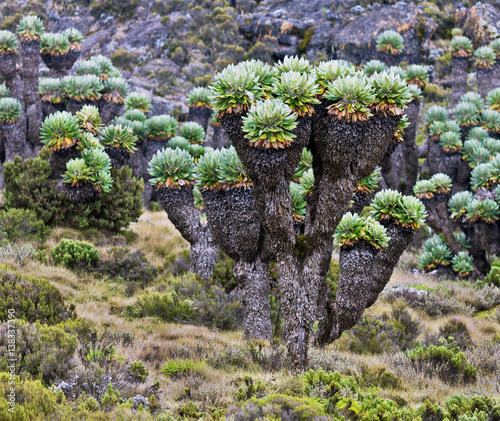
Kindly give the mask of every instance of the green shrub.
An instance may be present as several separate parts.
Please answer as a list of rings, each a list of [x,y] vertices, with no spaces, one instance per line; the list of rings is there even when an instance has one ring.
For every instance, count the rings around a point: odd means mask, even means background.
[[[143,181],[132,176],[132,170],[127,167],[120,169],[112,169],[113,185],[109,193],[103,193],[99,200],[83,204],[75,204],[64,194],[58,192],[55,188],[56,180],[51,180],[52,170],[50,165],[47,161],[48,154],[42,150],[40,157],[23,160],[18,157],[4,165],[4,177],[6,185],[6,191],[7,207],[31,209],[36,213],[37,217],[49,225],[60,225],[78,229],[85,229],[91,227],[100,230],[106,230],[117,232],[138,219],[142,212],[142,201]]]
[[[493,285],[497,287],[500,287],[500,263],[497,262],[492,264],[490,271],[486,277],[485,276],[485,281],[488,283]]]
[[[63,297],[58,289],[50,284],[47,280],[24,276],[18,273],[5,269],[0,266],[0,322],[7,321],[8,309],[14,309],[17,320],[25,320],[30,323],[37,321],[48,324],[53,324],[67,320],[69,316],[74,316],[74,306],[67,308],[64,302]]]
[[[197,363],[190,360],[169,360],[163,367],[159,372],[168,377],[178,378],[182,376],[187,375],[200,369],[204,367],[205,363]]]
[[[81,265],[88,267],[95,266],[99,261],[99,251],[91,244],[84,241],[75,241],[68,239],[64,239],[56,246],[51,251],[51,256],[56,264],[70,268],[74,268]]]
[[[0,212],[0,245],[3,239],[13,243],[21,240],[28,242],[36,242],[43,243],[50,229],[45,225],[43,221],[39,219],[34,211],[29,209],[23,209],[11,208]]]

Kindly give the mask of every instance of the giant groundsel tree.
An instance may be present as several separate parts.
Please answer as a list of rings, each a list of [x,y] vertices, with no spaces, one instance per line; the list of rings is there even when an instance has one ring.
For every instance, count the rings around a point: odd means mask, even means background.
[[[411,240],[413,231],[419,227],[425,214],[422,203],[417,198],[404,196],[395,191],[384,191],[375,196],[373,217],[364,218],[349,212],[355,190],[394,149],[390,143],[402,140],[396,133],[406,107],[412,98],[405,81],[393,73],[375,72],[369,77],[342,62],[330,61],[314,67],[305,59],[286,57],[273,67],[254,61],[229,66],[217,75],[212,86],[212,106],[218,113],[218,119],[232,142],[237,156],[244,168],[237,174],[225,174],[221,156],[212,155],[200,159],[197,172],[204,195],[211,241],[222,249],[233,250],[233,256],[249,265],[242,269],[251,273],[256,262],[275,263],[284,323],[284,338],[293,370],[301,370],[307,365],[307,351],[315,321],[319,321],[314,340],[320,345],[330,343],[355,324],[368,306],[372,305],[388,281],[400,256]],[[162,204],[170,215],[178,198],[184,195],[191,204],[195,169],[184,159],[172,158],[167,162],[182,164],[183,172],[171,172],[161,179]],[[326,276],[333,248],[334,233],[337,245],[341,247],[339,284],[334,301],[328,302]],[[302,174],[300,186],[292,184],[305,148],[312,154],[312,169]],[[247,288],[258,296],[266,288],[253,289],[256,278],[246,276]],[[156,182],[163,171],[153,160],[150,165]],[[247,222],[231,231],[231,222],[236,215]],[[233,179],[230,188],[220,188],[221,180]],[[163,153],[176,154],[179,149],[166,149]],[[298,206],[297,195],[305,202]]]

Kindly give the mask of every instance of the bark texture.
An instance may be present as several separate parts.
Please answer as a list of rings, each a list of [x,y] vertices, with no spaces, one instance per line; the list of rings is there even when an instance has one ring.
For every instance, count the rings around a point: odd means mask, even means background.
[[[191,121],[199,123],[202,126],[206,133],[207,131],[209,120],[213,112],[212,108],[204,107],[189,107],[189,109],[187,121]]]
[[[227,147],[229,147],[230,143],[230,141],[225,132],[223,128],[218,124],[213,127],[213,135],[211,141],[207,142],[207,146],[209,146],[215,149],[219,149]]]
[[[72,186],[60,180],[56,185],[56,189],[66,194],[73,202],[78,203],[84,203],[92,201],[97,199],[101,197],[101,192],[97,190],[89,183],[83,183],[78,186]]]
[[[5,161],[13,161],[15,156],[19,156],[23,159],[25,159],[29,156],[29,152],[30,152],[25,140],[25,134],[22,129],[22,121],[21,119],[13,123],[0,125],[4,131],[5,135],[4,147],[5,155]]]
[[[499,85],[494,85],[494,77],[495,73],[493,67],[487,68],[477,67],[476,71],[477,79],[477,92],[485,99],[489,91],[498,86]]]
[[[123,167],[128,161],[130,157],[130,153],[127,151],[122,149],[110,147],[105,147],[105,151],[108,155],[110,158],[112,167],[118,169],[123,168]]]
[[[459,102],[462,95],[467,92],[468,63],[469,59],[466,57],[452,57],[452,105],[455,106]]]
[[[62,175],[66,172],[66,165],[68,161],[72,159],[79,158],[81,155],[80,151],[77,150],[75,146],[72,147],[58,150],[52,152],[50,156],[48,161],[52,169],[52,173],[51,178],[56,180],[60,179]]]

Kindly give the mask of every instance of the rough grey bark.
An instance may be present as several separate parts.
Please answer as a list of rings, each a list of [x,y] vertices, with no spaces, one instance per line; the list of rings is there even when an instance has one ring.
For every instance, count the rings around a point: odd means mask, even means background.
[[[175,189],[163,187],[158,190],[158,197],[161,204],[171,221],[185,240],[189,242],[191,246],[191,265],[190,270],[198,275],[204,280],[209,280],[213,272],[215,266],[219,259],[218,248],[206,223],[201,223],[199,213],[195,207],[194,202],[192,187],[183,187]]]
[[[187,121],[197,122],[202,126],[206,133],[207,131],[209,120],[213,112],[212,108],[204,107],[189,107],[189,109]]]
[[[50,156],[48,161],[52,169],[52,173],[51,178],[56,180],[60,179],[62,175],[66,172],[66,165],[68,161],[72,159],[79,158],[82,154],[76,149],[76,145],[72,147],[58,150],[52,152]]]
[[[50,77],[60,78],[65,76],[67,73],[67,71],[71,66],[68,67],[69,62],[72,61],[72,55],[68,54],[61,54],[57,55],[49,54],[41,54],[42,59],[46,65],[50,70]]]
[[[460,100],[461,96],[467,92],[468,63],[469,57],[452,57],[452,105],[455,106]]]
[[[430,137],[427,141],[427,154],[426,158],[430,176],[438,173],[442,173],[446,174],[454,181],[458,179],[458,173],[461,168],[461,151],[449,153],[443,151],[439,141],[439,137]]]
[[[130,153],[127,151],[122,149],[110,147],[105,147],[105,151],[108,155],[110,158],[112,167],[118,169],[123,168],[123,167],[128,161],[130,157]]]
[[[491,84],[492,82],[492,87],[499,87],[500,85],[500,59],[497,58],[493,67],[492,74],[493,72]]]
[[[83,183],[78,186],[72,186],[60,180],[56,185],[56,189],[64,193],[75,203],[85,203],[96,200],[101,197],[101,192],[95,189],[93,185],[89,183]]]
[[[102,99],[98,101],[99,112],[103,125],[107,125],[116,117],[122,114],[123,110],[123,105],[109,102]]]
[[[28,129],[28,139],[35,145],[40,143],[40,128],[42,116],[41,103],[38,93],[39,67],[40,63],[40,40],[32,41],[21,41],[20,46],[22,65],[23,94],[26,106]]]
[[[207,142],[207,146],[209,146],[215,149],[220,149],[225,147],[229,147],[230,143],[230,141],[226,134],[224,129],[218,124],[216,124],[213,128],[213,135],[211,141]]]
[[[54,104],[50,102],[42,101],[41,100],[42,114],[42,120],[44,119],[49,115],[56,112],[66,110],[66,108],[64,104],[63,103],[59,104]]]
[[[350,211],[353,213],[361,213],[366,206],[369,206],[372,200],[372,194],[370,193],[359,192],[355,192],[352,201],[353,202]]]
[[[499,86],[494,84],[494,75],[495,73],[493,67],[486,68],[482,67],[477,67],[476,71],[477,79],[477,92],[485,99],[490,90]]]
[[[474,265],[481,274],[485,275],[490,271],[491,266],[487,258],[487,254],[498,254],[500,251],[500,233],[498,223],[493,224],[489,224],[483,221],[471,221],[464,218],[460,218],[459,223],[460,227],[470,242],[471,247],[469,251],[473,259]]]
[[[5,134],[4,148],[5,152],[5,161],[13,161],[15,156],[20,156],[23,160],[29,156],[29,149],[26,143],[25,139],[25,135],[22,129],[22,119],[21,119],[13,123],[7,124],[2,124],[1,126]]]
[[[385,52],[378,51],[377,54],[377,59],[385,63],[388,67],[392,66],[396,66],[401,62],[402,58],[402,54],[392,54]]]
[[[402,143],[398,145],[396,149],[382,165],[381,173],[388,188],[398,190],[407,195],[412,194],[412,190],[418,175],[418,153],[417,146],[415,142],[416,136],[416,128],[420,106],[420,100],[414,100],[408,104],[408,107],[405,112],[410,123],[409,127],[405,129]]]

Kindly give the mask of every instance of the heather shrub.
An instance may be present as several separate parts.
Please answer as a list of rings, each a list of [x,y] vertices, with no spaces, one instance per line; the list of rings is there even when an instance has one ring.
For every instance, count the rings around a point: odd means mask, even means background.
[[[64,239],[56,246],[51,249],[51,257],[56,264],[69,268],[75,268],[78,266],[91,267],[96,265],[99,261],[99,251],[91,244],[84,241],[75,241],[68,239]]]
[[[28,242],[38,242],[43,243],[47,235],[50,230],[41,219],[39,219],[34,211],[29,209],[23,209],[11,208],[7,210],[0,211],[0,245],[4,239],[9,242],[17,242],[21,240]]]
[[[491,265],[491,267],[490,271],[487,275],[484,280],[487,283],[500,288],[500,262],[496,262]]]
[[[201,369],[205,366],[205,363],[200,363],[194,362],[190,360],[169,360],[163,367],[159,372],[168,377],[175,378],[182,377]]]
[[[75,204],[65,195],[55,189],[56,180],[51,180],[52,170],[48,161],[48,151],[42,150],[38,158],[30,158],[26,160],[16,157],[14,161],[5,163],[4,172],[6,203],[6,208],[18,208],[29,209],[35,212],[36,216],[46,224],[64,226],[79,229],[92,228],[117,232],[131,223],[137,221],[142,212],[142,201],[143,181],[132,176],[132,170],[127,167],[120,169],[112,169],[113,185],[109,193],[103,193],[100,199],[82,204]]]
[[[67,308],[64,302],[63,297],[58,289],[50,284],[47,280],[30,277],[6,269],[0,266],[0,321],[4,323],[7,319],[8,309],[14,309],[17,320],[24,320],[30,323],[37,321],[43,323],[52,325],[66,320],[70,317],[74,316],[74,306]]]
[[[254,381],[252,377],[245,373],[242,377],[237,378],[235,383],[239,386],[234,398],[236,402],[237,401],[244,401],[250,399],[254,397],[261,398],[265,395],[266,387],[264,383],[260,380]]]
[[[8,243],[4,246],[0,248],[0,262],[4,262],[12,260],[21,265],[24,265],[28,261],[34,256],[36,257],[33,246],[29,243],[21,245]]]

